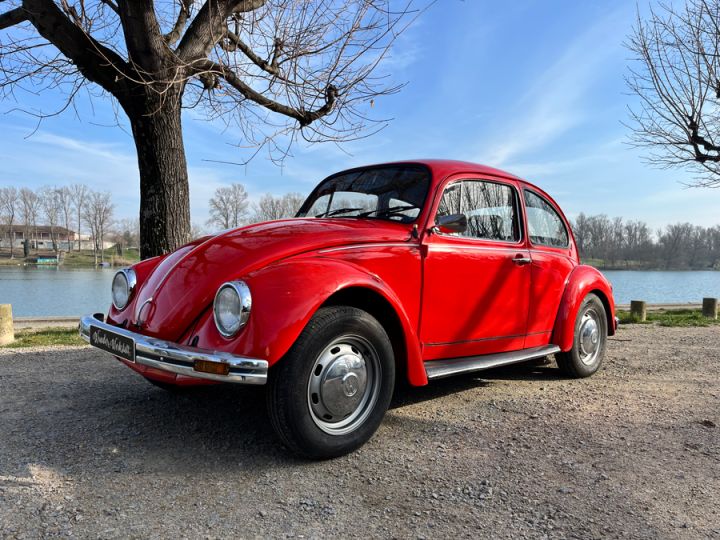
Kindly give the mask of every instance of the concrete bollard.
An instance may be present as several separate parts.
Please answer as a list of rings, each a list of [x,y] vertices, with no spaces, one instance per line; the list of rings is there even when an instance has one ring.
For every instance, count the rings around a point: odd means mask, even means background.
[[[12,312],[12,308],[10,304],[0,304],[0,345],[6,345],[12,343],[14,340],[14,333]]]
[[[703,298],[702,307],[702,313],[704,317],[710,318],[716,320],[718,317],[718,298]]]
[[[630,304],[630,313],[633,318],[639,321],[646,321],[647,315],[647,309],[646,302],[642,301],[632,300]]]

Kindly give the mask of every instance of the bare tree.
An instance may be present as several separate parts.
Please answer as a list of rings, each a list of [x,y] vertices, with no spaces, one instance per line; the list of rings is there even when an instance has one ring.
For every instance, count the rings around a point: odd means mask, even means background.
[[[58,189],[54,187],[46,187],[41,188],[39,194],[40,204],[45,222],[49,226],[53,250],[57,253],[59,249],[57,238],[57,228],[60,222],[61,210]]]
[[[67,251],[71,251],[71,244],[69,236],[70,231],[73,207],[72,196],[72,192],[68,186],[58,187],[57,192],[58,204],[60,211],[60,216],[68,235],[67,247]]]
[[[77,251],[80,251],[81,247],[81,220],[88,193],[88,187],[83,184],[74,184],[69,187],[72,202],[77,218]]]
[[[90,191],[87,197],[87,202],[84,208],[83,217],[92,235],[94,260],[96,267],[98,264],[98,254],[100,258],[100,262],[104,262],[104,239],[112,222],[112,217],[114,206],[111,202],[111,195],[107,192],[96,192]]]
[[[273,156],[283,156],[298,136],[308,141],[341,141],[362,137],[383,124],[370,123],[367,112],[376,98],[400,89],[377,70],[394,40],[411,20],[410,0],[148,0],[139,2],[128,0],[6,0],[10,8],[0,15],[0,31],[15,26],[0,44],[0,85],[8,96],[16,96],[19,89],[31,89],[34,94],[48,88],[64,90],[69,104],[89,83],[112,96],[128,118],[136,146],[140,176],[141,253],[144,258],[170,251],[187,241],[190,231],[188,174],[181,127],[181,107],[202,106],[207,116],[238,124],[244,136],[239,145],[261,148],[266,145]]]
[[[126,248],[138,245],[139,237],[139,224],[137,220],[125,218],[116,222],[111,238],[115,242],[117,254],[123,256]]]
[[[644,20],[639,17],[627,46],[636,56],[636,62],[627,79],[630,90],[639,97],[639,105],[631,111],[632,142],[648,149],[647,160],[652,164],[662,167],[688,167],[698,174],[692,186],[720,187],[720,20],[720,0],[687,0],[679,5],[664,2]]]
[[[214,196],[209,200],[210,208],[210,218],[207,223],[211,226],[215,226],[224,229],[232,228],[240,226],[244,221],[247,216],[248,204],[248,196],[243,184],[236,183],[229,186],[216,189]]]
[[[208,234],[204,227],[197,223],[193,223],[191,229],[191,234],[190,236],[191,240],[195,240],[204,236]]]
[[[40,211],[40,201],[38,195],[32,190],[28,188],[20,188],[21,214],[25,229],[24,232],[26,254],[31,246],[28,242],[31,238],[34,239],[37,235],[37,225],[38,215]]]
[[[19,214],[20,200],[18,190],[14,187],[5,187],[0,189],[0,213],[8,225],[8,229],[10,242],[10,258],[14,259],[14,248],[15,232],[14,228],[16,216]]]
[[[292,217],[293,218],[306,198],[298,193],[289,193],[282,196],[276,197],[270,194],[263,195],[257,202],[252,204],[252,216],[249,220],[254,223]]]

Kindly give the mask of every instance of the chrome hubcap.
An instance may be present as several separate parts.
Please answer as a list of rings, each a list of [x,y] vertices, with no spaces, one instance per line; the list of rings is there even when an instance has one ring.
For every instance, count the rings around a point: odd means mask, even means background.
[[[588,366],[594,363],[600,350],[601,342],[599,316],[595,310],[589,309],[582,317],[579,330],[579,355],[582,362]]]
[[[372,410],[380,391],[380,364],[375,350],[367,340],[358,336],[341,336],[326,347],[316,360],[311,371],[308,386],[308,404],[313,421],[321,429],[329,434],[340,435],[351,432],[364,422]]]

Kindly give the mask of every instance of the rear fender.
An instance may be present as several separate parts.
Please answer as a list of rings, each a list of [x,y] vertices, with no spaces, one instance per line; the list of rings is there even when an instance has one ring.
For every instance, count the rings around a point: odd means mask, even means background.
[[[578,265],[573,270],[568,278],[555,322],[551,342],[559,346],[562,351],[567,351],[571,349],[574,341],[574,330],[576,318],[581,305],[586,296],[592,292],[600,298],[604,305],[608,321],[608,335],[614,335],[615,331],[614,317],[615,309],[611,286],[607,279],[596,269],[590,266]]]

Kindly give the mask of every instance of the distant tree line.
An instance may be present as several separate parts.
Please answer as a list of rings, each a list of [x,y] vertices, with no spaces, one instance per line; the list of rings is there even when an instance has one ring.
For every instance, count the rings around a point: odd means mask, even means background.
[[[242,183],[235,183],[228,186],[220,187],[215,192],[213,197],[209,200],[210,216],[207,222],[208,227],[226,229],[232,228],[247,224],[293,217],[297,212],[306,198],[298,193],[290,193],[280,196],[274,196],[270,194],[265,194],[256,203],[249,203],[248,194]]]
[[[82,184],[74,184],[70,186],[47,186],[34,190],[26,187],[18,188],[12,186],[0,188],[0,223],[7,227],[10,240],[10,258],[14,258],[15,254],[14,240],[16,231],[22,231],[24,240],[24,255],[28,256],[31,252],[38,249],[38,226],[45,226],[49,229],[52,248],[56,253],[60,251],[60,229],[76,232],[75,240],[67,245],[68,249],[81,250],[81,235],[83,230],[87,231],[92,244],[96,262],[104,258],[102,247],[106,239],[117,232],[112,231],[114,206],[109,192],[97,192]]]
[[[118,255],[122,255],[128,247],[138,248],[140,244],[140,226],[136,219],[114,219],[114,206],[110,193],[94,191],[84,184],[74,184],[69,186],[47,186],[34,190],[29,188],[5,187],[0,188],[0,225],[5,225],[9,237],[15,239],[17,231],[22,231],[24,239],[28,240],[25,249],[25,257],[38,250],[38,227],[43,226],[49,228],[53,252],[61,251],[60,233],[62,228],[76,233],[75,241],[65,244],[65,248],[79,251],[81,247],[81,234],[90,239],[96,262],[104,262],[104,244],[107,239],[115,244]],[[247,224],[294,216],[304,200],[302,195],[293,192],[278,197],[267,193],[251,204],[245,186],[236,183],[217,189],[209,203],[211,216],[206,225],[212,230],[232,228]],[[191,230],[191,238],[197,238],[207,234],[204,226],[194,223]],[[17,249],[11,241],[10,257],[15,258]]]
[[[674,269],[720,269],[720,225],[709,227],[697,226],[690,223],[675,223],[654,231],[644,222],[636,220],[611,219],[604,215],[588,216],[582,213],[572,222],[574,234],[582,259],[591,259],[599,266],[607,268],[651,268]]]
[[[643,221],[580,213],[571,225],[582,259],[606,268],[720,269],[720,225],[709,227],[696,226],[690,223],[676,223],[654,230]],[[24,229],[24,237],[31,240],[29,248],[35,245],[37,226],[44,225],[50,228],[54,250],[59,250],[56,230],[61,227],[78,232],[74,249],[80,250],[80,233],[85,230],[91,240],[96,259],[103,260],[103,244],[106,239],[113,241],[120,256],[126,248],[139,246],[139,223],[133,219],[113,220],[113,206],[109,192],[94,192],[83,183],[65,187],[44,187],[34,191],[28,188],[0,187],[0,223],[9,228],[12,237],[15,230]],[[252,203],[244,186],[238,182],[217,189],[209,201],[210,216],[205,225],[212,230],[223,230],[248,224],[292,217],[297,213],[305,197],[296,192],[278,196],[266,194]],[[197,238],[206,234],[204,227],[193,223],[192,237]]]

